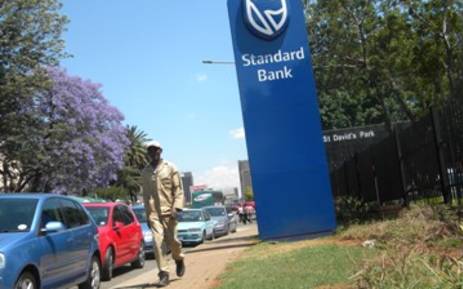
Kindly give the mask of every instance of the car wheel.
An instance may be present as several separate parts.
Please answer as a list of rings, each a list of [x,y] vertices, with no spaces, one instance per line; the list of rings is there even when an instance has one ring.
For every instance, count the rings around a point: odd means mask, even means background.
[[[137,268],[139,269],[144,267],[145,263],[145,259],[144,244],[142,241],[139,248],[138,256],[137,254],[137,259],[133,262],[131,264],[133,268]]]
[[[100,262],[97,256],[93,256],[91,261],[87,279],[86,281],[78,285],[78,289],[99,289],[101,282],[101,267]]]
[[[113,250],[111,247],[107,249],[105,258],[105,262],[102,270],[101,277],[103,281],[107,281],[111,280],[113,276],[114,262],[114,255]]]
[[[200,244],[204,243],[204,242],[206,239],[206,233],[207,232],[203,231],[202,238],[200,242]]]
[[[32,273],[31,273],[27,271],[25,272],[23,272],[18,279],[15,285],[15,289],[37,289],[37,281]]]

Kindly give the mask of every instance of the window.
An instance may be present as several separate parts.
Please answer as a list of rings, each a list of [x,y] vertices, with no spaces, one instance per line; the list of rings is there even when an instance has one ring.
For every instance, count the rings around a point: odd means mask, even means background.
[[[76,211],[79,221],[80,225],[84,225],[89,224],[89,218],[87,214],[86,214],[84,210],[80,205],[75,202],[73,202],[73,203],[77,210],[77,213]]]
[[[87,207],[87,209],[90,214],[98,226],[105,226],[108,222],[109,213],[109,209],[106,207]]]
[[[116,207],[114,207],[113,214],[113,224],[114,226],[116,222],[124,223],[124,220],[120,205]]]
[[[61,200],[62,207],[62,211],[64,216],[66,226],[69,228],[79,227],[79,226],[87,224],[89,223],[88,217],[79,206],[75,202],[68,200],[63,200],[65,199]]]
[[[123,223],[126,225],[132,224],[134,222],[134,218],[132,214],[128,208],[129,207],[121,206],[120,205],[121,213],[122,213]]]
[[[194,211],[183,211],[178,214],[177,219],[180,222],[196,222],[203,221],[203,216],[201,212],[202,211],[196,210]]]
[[[7,198],[3,199],[0,199],[0,233],[4,233],[25,232],[30,231],[35,212],[38,201],[36,199],[14,198]]]
[[[210,215],[214,217],[225,216],[227,215],[226,212],[225,208],[219,207],[210,207],[212,208],[207,208],[205,209]]]
[[[41,216],[41,228],[45,228],[46,224],[50,222],[60,222],[64,223],[63,221],[63,217],[60,212],[59,207],[60,209],[60,204],[59,199],[55,198],[46,201],[43,207],[42,213]]]
[[[137,218],[140,223],[146,223],[147,221],[146,214],[144,208],[138,208],[134,209],[134,211],[135,215],[136,213]]]

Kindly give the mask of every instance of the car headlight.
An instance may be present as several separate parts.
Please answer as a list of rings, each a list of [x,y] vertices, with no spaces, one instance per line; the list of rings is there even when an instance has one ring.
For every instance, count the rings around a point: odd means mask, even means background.
[[[152,234],[150,231],[146,231],[148,232],[144,232],[143,235],[145,240],[152,240],[153,235]]]
[[[6,264],[6,258],[4,254],[2,253],[0,253],[0,269],[1,269],[5,268]]]
[[[192,228],[187,231],[191,232],[199,232],[202,230],[199,228]]]

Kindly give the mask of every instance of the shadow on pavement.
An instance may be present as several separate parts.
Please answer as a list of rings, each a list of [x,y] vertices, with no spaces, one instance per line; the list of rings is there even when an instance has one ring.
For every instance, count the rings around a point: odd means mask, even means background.
[[[257,243],[244,243],[242,244],[228,245],[218,246],[214,246],[206,248],[196,249],[189,250],[185,252],[188,255],[196,253],[211,251],[218,250],[223,250],[227,249],[238,248],[254,246]]]
[[[113,270],[113,278],[114,278],[129,272],[136,269],[134,269],[129,265],[124,265],[126,266],[119,267]]]
[[[157,282],[152,282],[154,283],[149,283],[137,284],[129,286],[116,287],[115,289],[136,289],[153,288],[161,288],[161,286],[159,286]],[[171,278],[170,283],[173,283],[177,281],[179,279],[172,279]]]
[[[232,237],[224,239],[217,239],[210,243],[208,244],[214,244],[227,243],[241,241],[258,241],[258,236],[256,235],[251,235],[253,236],[236,237]]]

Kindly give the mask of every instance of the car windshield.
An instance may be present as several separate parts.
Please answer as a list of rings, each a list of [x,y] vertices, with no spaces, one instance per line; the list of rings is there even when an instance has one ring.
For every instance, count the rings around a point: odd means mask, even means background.
[[[211,216],[216,217],[222,216],[226,216],[226,212],[224,208],[216,207],[218,208],[209,208],[205,209]]]
[[[135,208],[137,209],[133,209],[134,213],[135,213],[137,218],[140,223],[146,223],[147,221],[145,212],[144,208]]]
[[[108,221],[109,213],[109,209],[105,207],[86,207],[92,217],[97,225],[99,226],[103,226],[107,225]]]
[[[201,211],[183,211],[177,216],[177,220],[180,222],[196,222],[203,221],[203,217],[202,216]]]
[[[30,231],[32,224],[33,218],[36,210],[38,199],[26,199],[22,198],[14,199],[7,199],[0,199],[0,233],[21,232],[26,232]]]

